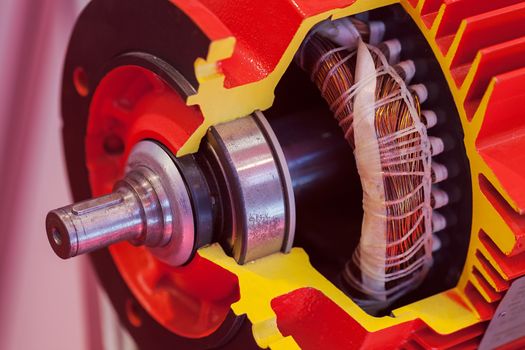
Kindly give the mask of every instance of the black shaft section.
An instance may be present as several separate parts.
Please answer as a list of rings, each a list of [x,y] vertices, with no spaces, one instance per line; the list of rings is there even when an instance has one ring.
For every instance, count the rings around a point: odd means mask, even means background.
[[[316,101],[314,97],[304,101],[309,104],[300,109],[292,107],[300,105],[298,102],[288,105],[282,103],[269,110],[265,114],[277,137],[285,155],[293,183],[296,207],[296,231],[294,246],[302,247],[308,252],[311,263],[322,273],[331,280],[337,282],[339,272],[359,242],[362,217],[362,189],[352,149],[345,139],[342,131],[328,108],[323,101]]]
[[[296,202],[300,205],[307,202],[316,201],[320,199],[339,198],[344,195],[349,181],[355,177],[356,171],[352,150],[343,136],[341,129],[337,124],[330,112],[323,108],[316,108],[299,111],[281,116],[269,117],[268,120],[283,150],[292,180]]]

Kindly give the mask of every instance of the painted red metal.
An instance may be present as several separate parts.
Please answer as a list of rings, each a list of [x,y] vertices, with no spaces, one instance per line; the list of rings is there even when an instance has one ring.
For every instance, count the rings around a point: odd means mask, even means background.
[[[515,239],[514,245],[511,251],[505,254],[509,256],[515,256],[525,252],[525,216],[521,215],[514,210],[489,182],[482,175],[479,179],[480,183],[480,188],[485,196],[510,228],[514,235]],[[506,149],[510,154],[502,154],[501,159],[506,159],[514,157],[512,153],[517,153],[512,150]],[[525,263],[521,267],[525,274]],[[524,166],[519,163],[514,166]],[[498,146],[504,148],[500,145]]]
[[[468,349],[477,344],[486,327],[486,322],[479,323],[451,334],[440,334],[434,331],[423,322],[418,319],[375,332],[368,332],[354,319],[321,292],[312,288],[302,288],[274,299],[271,304],[273,309],[277,316],[277,325],[282,334],[286,336],[292,336],[302,349],[419,349],[449,349],[453,348]],[[450,298],[457,298],[457,294],[450,292]],[[482,307],[489,308],[493,307],[482,302]],[[462,299],[458,299],[458,303],[463,303]],[[491,315],[488,311],[486,319]],[[475,298],[481,297],[478,293]]]
[[[100,83],[94,95],[91,106],[86,139],[86,157],[94,196],[109,192],[116,181],[122,176],[124,163],[128,152],[139,141],[145,139],[158,140],[175,153],[202,121],[202,116],[196,107],[188,107],[180,96],[154,73],[139,66],[121,66],[108,73]],[[145,247],[135,247],[128,243],[111,246],[110,251],[121,274],[144,308],[160,323],[175,333],[190,338],[197,338],[209,335],[219,327],[230,311],[231,304],[239,299],[238,281],[236,276],[213,263],[197,255],[188,266],[174,268],[159,261]]]
[[[523,0],[509,0],[489,1],[469,0],[445,0],[444,2],[446,6],[443,16],[442,21],[437,33],[438,37],[442,37],[453,34],[457,31],[462,20],[480,14],[521,2]]]
[[[320,1],[298,0],[239,0],[235,1],[205,0],[194,1],[171,0],[178,6],[185,10],[200,28],[214,40],[232,36],[237,40],[232,57],[221,62],[221,68],[225,76],[225,87],[233,87],[261,80],[273,71],[290,43],[300,24],[305,19],[336,8],[348,7],[356,0],[328,0]]]
[[[523,18],[525,15],[525,3],[518,4],[498,9],[465,19],[465,28],[452,62],[451,71],[458,87],[462,84],[470,66],[474,60],[477,53],[482,49],[506,41],[512,40],[521,37],[525,35],[525,25]],[[507,30],[510,26],[514,30]]]
[[[467,96],[465,100],[465,108],[469,119],[473,118],[475,112],[476,112],[480,102],[489,84],[491,79],[499,75],[519,69],[525,66],[525,38],[523,37],[484,48],[480,51],[481,59],[473,81],[469,88]]]
[[[277,325],[284,336],[292,336],[302,349],[398,349],[422,323],[418,320],[405,323],[376,332],[368,332],[354,319],[317,289],[309,288],[301,288],[290,293],[279,297],[272,300],[271,305],[277,316]]]
[[[135,143],[143,139],[151,139],[158,140],[175,153],[204,119],[196,106],[188,107],[179,95],[156,75],[148,70],[137,66],[122,66],[111,71],[100,83],[96,90],[91,103],[86,138],[86,146],[87,166],[90,172],[90,178],[92,191],[94,196],[110,192],[116,179],[123,176],[123,166],[129,152]],[[124,146],[121,150],[110,146],[120,143]]]
[[[479,175],[479,185],[485,196],[514,233],[516,241],[512,250],[503,253],[485,232],[479,231],[478,237],[483,246],[475,254],[482,271],[474,267],[471,280],[467,282],[464,292],[482,320],[489,320],[493,315],[498,301],[515,278],[525,274],[525,254],[524,250],[525,228],[523,216],[525,212],[525,193],[523,186],[525,167],[525,159],[521,150],[525,145],[525,125],[521,116],[521,109],[517,107],[525,96],[525,76],[524,43],[525,27],[522,20],[525,9],[523,1],[513,0],[486,2],[467,0],[431,0],[433,9],[437,11],[438,3],[442,3],[443,16],[437,26],[437,40],[443,54],[447,53],[462,21],[465,26],[455,56],[452,60],[451,72],[457,86],[468,90],[463,103],[468,119],[483,118],[483,123],[476,141],[477,150],[512,199],[514,209],[497,191],[484,176]],[[476,55],[480,61],[469,86],[463,86],[466,75],[471,73]],[[483,98],[487,98],[486,110],[479,109]],[[497,272],[490,261],[494,261],[503,273]],[[491,82],[494,87],[490,96],[486,95]],[[493,278],[493,285],[486,279],[484,273]],[[472,340],[462,346],[467,346],[475,340]]]
[[[422,15],[426,15],[430,14],[435,13],[438,11],[444,0],[426,0],[423,4],[421,11]]]
[[[486,327],[486,323],[480,323],[461,330],[451,335],[442,335],[435,332],[429,328],[423,327],[412,335],[414,341],[425,349],[447,349],[459,346],[479,337],[484,333]]]
[[[525,215],[525,189],[523,185],[525,181],[525,152],[525,123],[522,105],[525,98],[525,64],[524,60],[525,54],[522,53],[520,59],[524,68],[520,68],[497,76],[494,88],[485,115],[484,121],[477,140],[476,145],[480,154],[492,170],[499,181],[515,203],[517,214]],[[523,224],[521,229],[516,232],[517,236],[524,240],[525,231]],[[503,63],[497,62],[497,66],[506,67]],[[513,219],[511,223],[518,219]],[[512,217],[518,217],[508,214]]]
[[[525,275],[525,252],[514,256],[508,256],[503,253],[490,238],[484,231],[480,231],[479,236],[480,240],[483,245],[484,254],[488,255],[491,258],[496,261],[499,267],[505,275],[501,277],[509,281]]]
[[[478,260],[480,265],[482,269],[489,277],[493,282],[495,291],[500,292],[507,290],[509,287],[509,282],[504,279],[481,252],[477,251],[475,255]]]

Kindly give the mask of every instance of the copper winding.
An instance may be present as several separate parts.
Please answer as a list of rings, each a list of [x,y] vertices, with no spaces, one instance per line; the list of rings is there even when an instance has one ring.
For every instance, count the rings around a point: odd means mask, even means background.
[[[428,216],[424,216],[422,212],[425,200],[425,195],[422,177],[425,173],[425,165],[421,155],[410,151],[416,146],[420,146],[421,136],[416,131],[402,135],[386,145],[396,157],[394,161],[381,162],[383,174],[391,174],[383,178],[387,208],[386,246],[385,257],[378,257],[385,260],[385,274],[392,277],[385,280],[385,298],[394,295],[418,273],[424,276],[423,270],[428,268],[428,264],[420,263],[428,248],[428,244],[422,243],[426,231],[430,225]],[[355,148],[353,133],[353,94],[355,90],[356,50],[352,47],[341,47],[314,31],[305,41],[299,52],[298,59],[301,66],[308,73],[328,104],[352,148]],[[378,139],[385,137],[410,128],[414,122],[406,102],[399,98],[400,84],[389,74],[377,75],[375,101],[386,101],[375,108],[375,128]],[[344,277],[354,290],[357,297],[366,299],[369,291],[358,283],[360,276],[360,259],[358,247],[348,263]],[[417,113],[417,118],[421,118],[420,102],[416,94],[411,92],[414,107]],[[363,22],[353,21],[361,35],[366,39],[367,27]],[[370,51],[378,69],[382,63],[377,52]]]

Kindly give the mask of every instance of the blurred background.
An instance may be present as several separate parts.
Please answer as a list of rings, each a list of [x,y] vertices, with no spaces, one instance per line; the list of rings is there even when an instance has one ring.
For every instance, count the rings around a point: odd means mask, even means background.
[[[59,100],[63,59],[74,20],[88,1],[84,0],[0,0],[0,235],[0,349],[125,349],[133,348],[131,341],[119,328],[111,308],[96,284],[96,280],[85,257],[74,259],[66,263],[55,256],[48,244],[44,224],[45,215],[49,209],[64,205],[71,201],[62,148]]]

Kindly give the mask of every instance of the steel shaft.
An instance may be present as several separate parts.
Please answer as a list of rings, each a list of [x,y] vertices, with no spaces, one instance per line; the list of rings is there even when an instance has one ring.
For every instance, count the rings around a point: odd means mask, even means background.
[[[128,241],[136,245],[144,245],[150,248],[153,254],[163,261],[174,266],[179,266],[190,260],[194,247],[195,237],[192,207],[187,188],[179,170],[166,150],[153,141],[141,141],[133,149],[128,158],[125,177],[117,182],[112,193],[50,211],[46,219],[46,228],[49,241],[56,254],[65,259],[104,248],[119,242]]]
[[[60,257],[65,259],[96,250],[123,241],[129,241],[150,246],[157,246],[167,242],[163,236],[164,226],[164,216],[163,209],[159,200],[159,192],[163,191],[157,176],[147,168],[140,168],[127,174],[125,178],[117,184],[113,193],[60,208],[49,212],[46,219],[46,228],[49,240],[54,250]]]
[[[56,254],[65,259],[96,250],[124,240],[129,240],[138,238],[143,230],[144,224],[142,218],[140,205],[137,201],[136,196],[129,190],[123,189],[117,192],[57,209],[48,213],[46,220],[46,227],[50,243]]]

